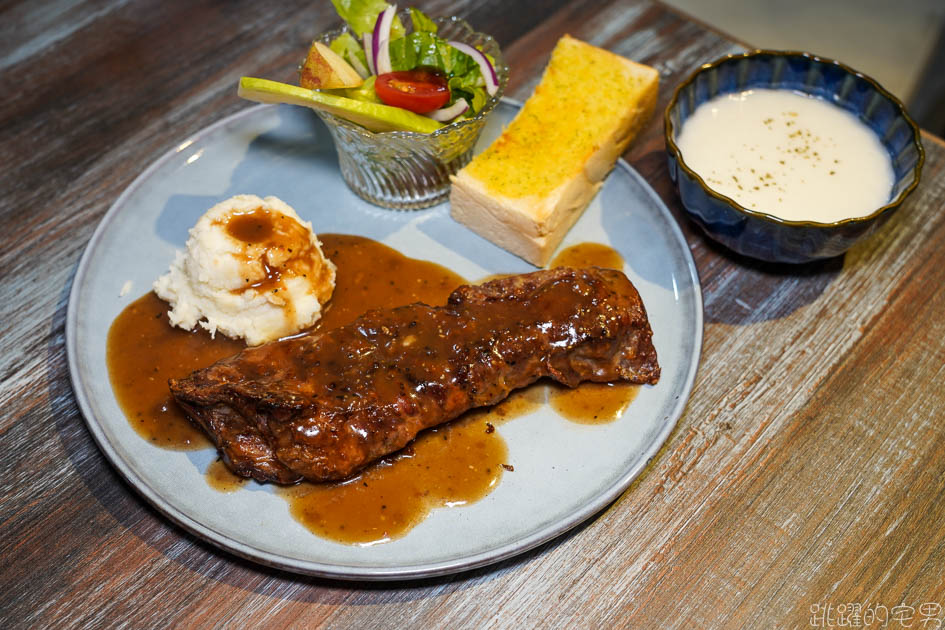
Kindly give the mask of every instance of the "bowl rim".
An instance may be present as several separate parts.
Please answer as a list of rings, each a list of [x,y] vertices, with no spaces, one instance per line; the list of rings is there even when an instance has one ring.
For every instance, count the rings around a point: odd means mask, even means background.
[[[869,223],[884,214],[897,209],[919,184],[926,155],[921,140],[921,130],[908,113],[902,101],[882,86],[878,81],[840,61],[804,51],[762,49],[758,48],[738,53],[731,53],[701,65],[676,87],[664,112],[664,134],[667,151],[671,152],[679,168],[696,181],[708,195],[749,216],[782,225],[801,227],[830,228],[860,223]],[[673,137],[673,125],[670,114],[677,104],[682,91],[694,82],[699,75],[708,70],[731,62],[761,56],[803,58],[812,61],[835,66],[847,73],[870,83],[876,91],[893,105],[912,131],[912,142],[918,153],[918,159],[912,170],[912,182],[894,198],[868,215],[843,219],[832,222],[821,222],[806,220],[787,220],[762,211],[746,208],[733,199],[714,190],[693,170],[685,163],[680,150]]]
[[[489,34],[477,31],[463,18],[451,14],[451,16],[430,18],[439,26],[447,24],[455,25],[468,32],[467,36],[478,36],[487,42],[492,42],[499,54],[494,61],[496,73],[499,80],[499,87],[495,94],[491,96],[477,115],[458,122],[447,123],[435,131],[428,133],[412,131],[396,131],[374,132],[346,119],[324,111],[315,111],[320,116],[328,117],[332,122],[349,130],[371,138],[378,137],[405,139],[410,140],[443,136],[467,126],[476,124],[490,114],[500,102],[509,78],[510,69],[505,59],[497,40]],[[312,41],[327,41],[351,30],[346,22],[339,27],[317,34]],[[411,32],[409,25],[410,9],[403,9],[397,13],[401,18],[407,33]]]

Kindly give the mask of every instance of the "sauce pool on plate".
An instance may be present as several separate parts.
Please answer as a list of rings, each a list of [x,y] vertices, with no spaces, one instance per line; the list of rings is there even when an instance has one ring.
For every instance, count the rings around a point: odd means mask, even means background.
[[[721,95],[699,106],[683,125],[677,141],[683,160],[714,190],[734,200],[744,207],[787,220],[827,223],[869,215],[889,201],[894,181],[891,159],[877,135],[854,115],[822,99],[787,90],[753,89],[738,93]]]
[[[515,417],[528,414],[547,403],[570,422],[593,424],[617,420],[636,394],[638,386],[586,383],[574,389],[541,382],[517,391],[493,407],[472,410],[459,419],[427,431],[405,449],[383,459],[343,482],[316,484],[306,482],[276,490],[286,500],[294,517],[316,535],[347,544],[372,545],[402,536],[436,507],[465,505],[488,495],[504,474],[513,470],[504,440],[494,428]],[[130,423],[143,438],[166,449],[201,449],[211,447],[209,439],[186,418],[168,391],[167,378],[179,378],[243,349],[246,345],[218,334],[214,340],[202,329],[190,332],[171,327],[167,319],[168,305],[150,292],[127,307],[114,321],[109,332],[107,354],[113,390]],[[431,304],[444,304],[449,294],[465,281],[460,276],[434,263],[409,258],[378,242],[358,236],[321,234],[324,254],[338,266],[337,284],[331,300],[316,328],[343,326],[370,308],[390,308],[419,301]],[[623,267],[623,260],[611,247],[585,242],[561,251],[553,265]],[[205,472],[206,483],[220,492],[236,492],[248,482],[230,472],[219,458]]]

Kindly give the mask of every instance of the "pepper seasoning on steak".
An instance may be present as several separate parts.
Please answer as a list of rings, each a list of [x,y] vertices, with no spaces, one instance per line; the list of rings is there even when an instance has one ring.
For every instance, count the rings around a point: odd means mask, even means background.
[[[402,448],[422,430],[452,420],[473,407],[495,404],[515,390],[546,376],[573,388],[583,381],[657,383],[660,372],[649,323],[638,292],[622,272],[596,268],[582,269],[558,268],[495,280],[478,286],[462,286],[452,293],[446,306],[434,307],[423,304],[369,311],[348,325],[251,348],[182,379],[170,380],[171,392],[193,420],[210,435],[229,467],[239,475],[281,483],[336,480],[350,476],[373,461]]]

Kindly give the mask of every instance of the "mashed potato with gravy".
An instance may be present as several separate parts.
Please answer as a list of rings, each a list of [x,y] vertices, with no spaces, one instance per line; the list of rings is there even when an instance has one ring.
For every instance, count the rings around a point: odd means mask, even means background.
[[[213,335],[218,331],[229,337],[242,338],[250,345],[257,345],[292,334],[312,325],[320,318],[323,305],[330,299],[335,283],[335,266],[323,255],[320,244],[309,222],[304,222],[292,208],[276,197],[260,198],[254,195],[238,195],[211,207],[190,231],[185,251],[178,251],[169,271],[153,284],[154,292],[172,306],[168,314],[171,324],[188,330],[199,324]]]

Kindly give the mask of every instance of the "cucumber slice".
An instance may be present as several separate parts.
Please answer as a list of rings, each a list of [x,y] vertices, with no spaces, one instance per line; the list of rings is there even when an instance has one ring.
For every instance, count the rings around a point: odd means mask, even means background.
[[[327,112],[351,121],[364,127],[373,132],[402,131],[429,133],[441,128],[443,124],[421,115],[402,109],[381,104],[365,102],[270,80],[250,77],[241,77],[237,94],[244,99],[265,103],[283,103],[297,105]]]

